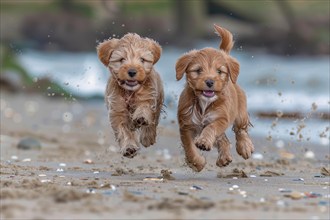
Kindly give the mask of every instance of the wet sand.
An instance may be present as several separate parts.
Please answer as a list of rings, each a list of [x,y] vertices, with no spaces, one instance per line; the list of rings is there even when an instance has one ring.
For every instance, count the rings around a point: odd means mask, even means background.
[[[215,165],[217,154],[216,149],[202,154],[207,157],[207,165],[201,173],[195,173],[185,165],[183,152],[180,146],[177,124],[173,123],[159,127],[158,143],[148,149],[142,148],[139,154],[133,159],[123,158],[117,151],[117,146],[108,123],[106,108],[101,101],[65,101],[61,99],[52,99],[34,95],[14,95],[1,92],[1,178],[0,183],[1,219],[186,219],[329,219],[330,180],[326,173],[329,169],[329,147],[307,143],[293,144],[279,148],[265,137],[253,137],[257,154],[249,160],[240,159],[232,146],[233,161],[228,167],[220,168]],[[41,149],[22,150],[17,148],[18,143],[25,137],[32,137],[41,143]],[[306,149],[311,149],[316,157],[305,158]]]

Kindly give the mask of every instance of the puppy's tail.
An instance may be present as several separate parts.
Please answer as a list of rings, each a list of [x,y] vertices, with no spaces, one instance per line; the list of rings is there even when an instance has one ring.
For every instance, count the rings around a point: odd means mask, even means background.
[[[234,44],[233,37],[231,33],[232,32],[230,32],[224,28],[221,27],[215,24],[214,25],[215,31],[216,31],[215,33],[219,35],[222,39],[219,47],[227,53],[229,54]]]

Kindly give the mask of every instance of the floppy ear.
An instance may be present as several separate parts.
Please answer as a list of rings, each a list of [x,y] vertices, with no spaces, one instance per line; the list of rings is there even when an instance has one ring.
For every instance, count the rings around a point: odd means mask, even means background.
[[[238,76],[239,74],[240,66],[237,60],[231,57],[229,57],[229,59],[227,63],[228,68],[231,81],[235,84],[237,81]]]
[[[101,43],[97,46],[97,51],[98,57],[102,63],[106,66],[110,65],[109,64],[110,57],[112,52],[117,45],[119,40],[115,38],[112,39],[108,40],[107,40]]]
[[[178,59],[176,63],[176,79],[178,80],[182,79],[184,73],[185,73],[188,66],[192,60],[193,56],[196,52],[196,49],[185,54]]]
[[[162,51],[162,49],[160,45],[155,41],[151,39],[147,38],[146,39],[149,43],[149,47],[152,53],[154,58],[153,63],[153,64],[157,63],[160,58]]]

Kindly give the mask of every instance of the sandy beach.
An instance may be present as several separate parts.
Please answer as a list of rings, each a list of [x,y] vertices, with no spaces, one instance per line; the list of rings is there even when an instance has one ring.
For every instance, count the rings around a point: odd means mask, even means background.
[[[210,152],[203,153],[207,160],[207,165],[201,173],[194,173],[185,164],[183,151],[180,146],[178,127],[175,122],[161,125],[158,130],[158,142],[148,149],[143,148],[134,159],[123,158],[118,152],[118,146],[108,123],[106,108],[102,101],[66,101],[62,98],[49,98],[36,95],[23,94],[17,95],[1,92],[1,178],[0,182],[1,190],[1,219],[329,219],[330,188],[329,169],[329,146],[319,145],[311,143],[293,144],[279,147],[271,141],[267,141],[265,137],[252,137],[257,152],[252,159],[245,160],[238,156],[232,146],[233,161],[228,167],[220,168],[215,165],[217,154],[215,148]],[[18,143],[28,137],[38,142],[40,146],[29,149],[18,149]],[[230,134],[232,144],[236,143]]]

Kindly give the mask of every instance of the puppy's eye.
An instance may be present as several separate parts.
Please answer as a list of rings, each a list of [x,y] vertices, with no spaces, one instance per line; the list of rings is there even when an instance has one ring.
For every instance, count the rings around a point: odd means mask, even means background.
[[[119,61],[120,63],[121,61],[121,63],[125,61],[125,58],[121,58]]]
[[[202,68],[199,68],[195,71],[199,74],[202,72]]]
[[[140,60],[143,64],[146,60],[144,58],[140,58]]]
[[[224,73],[222,70],[218,69],[217,72],[219,74]]]

